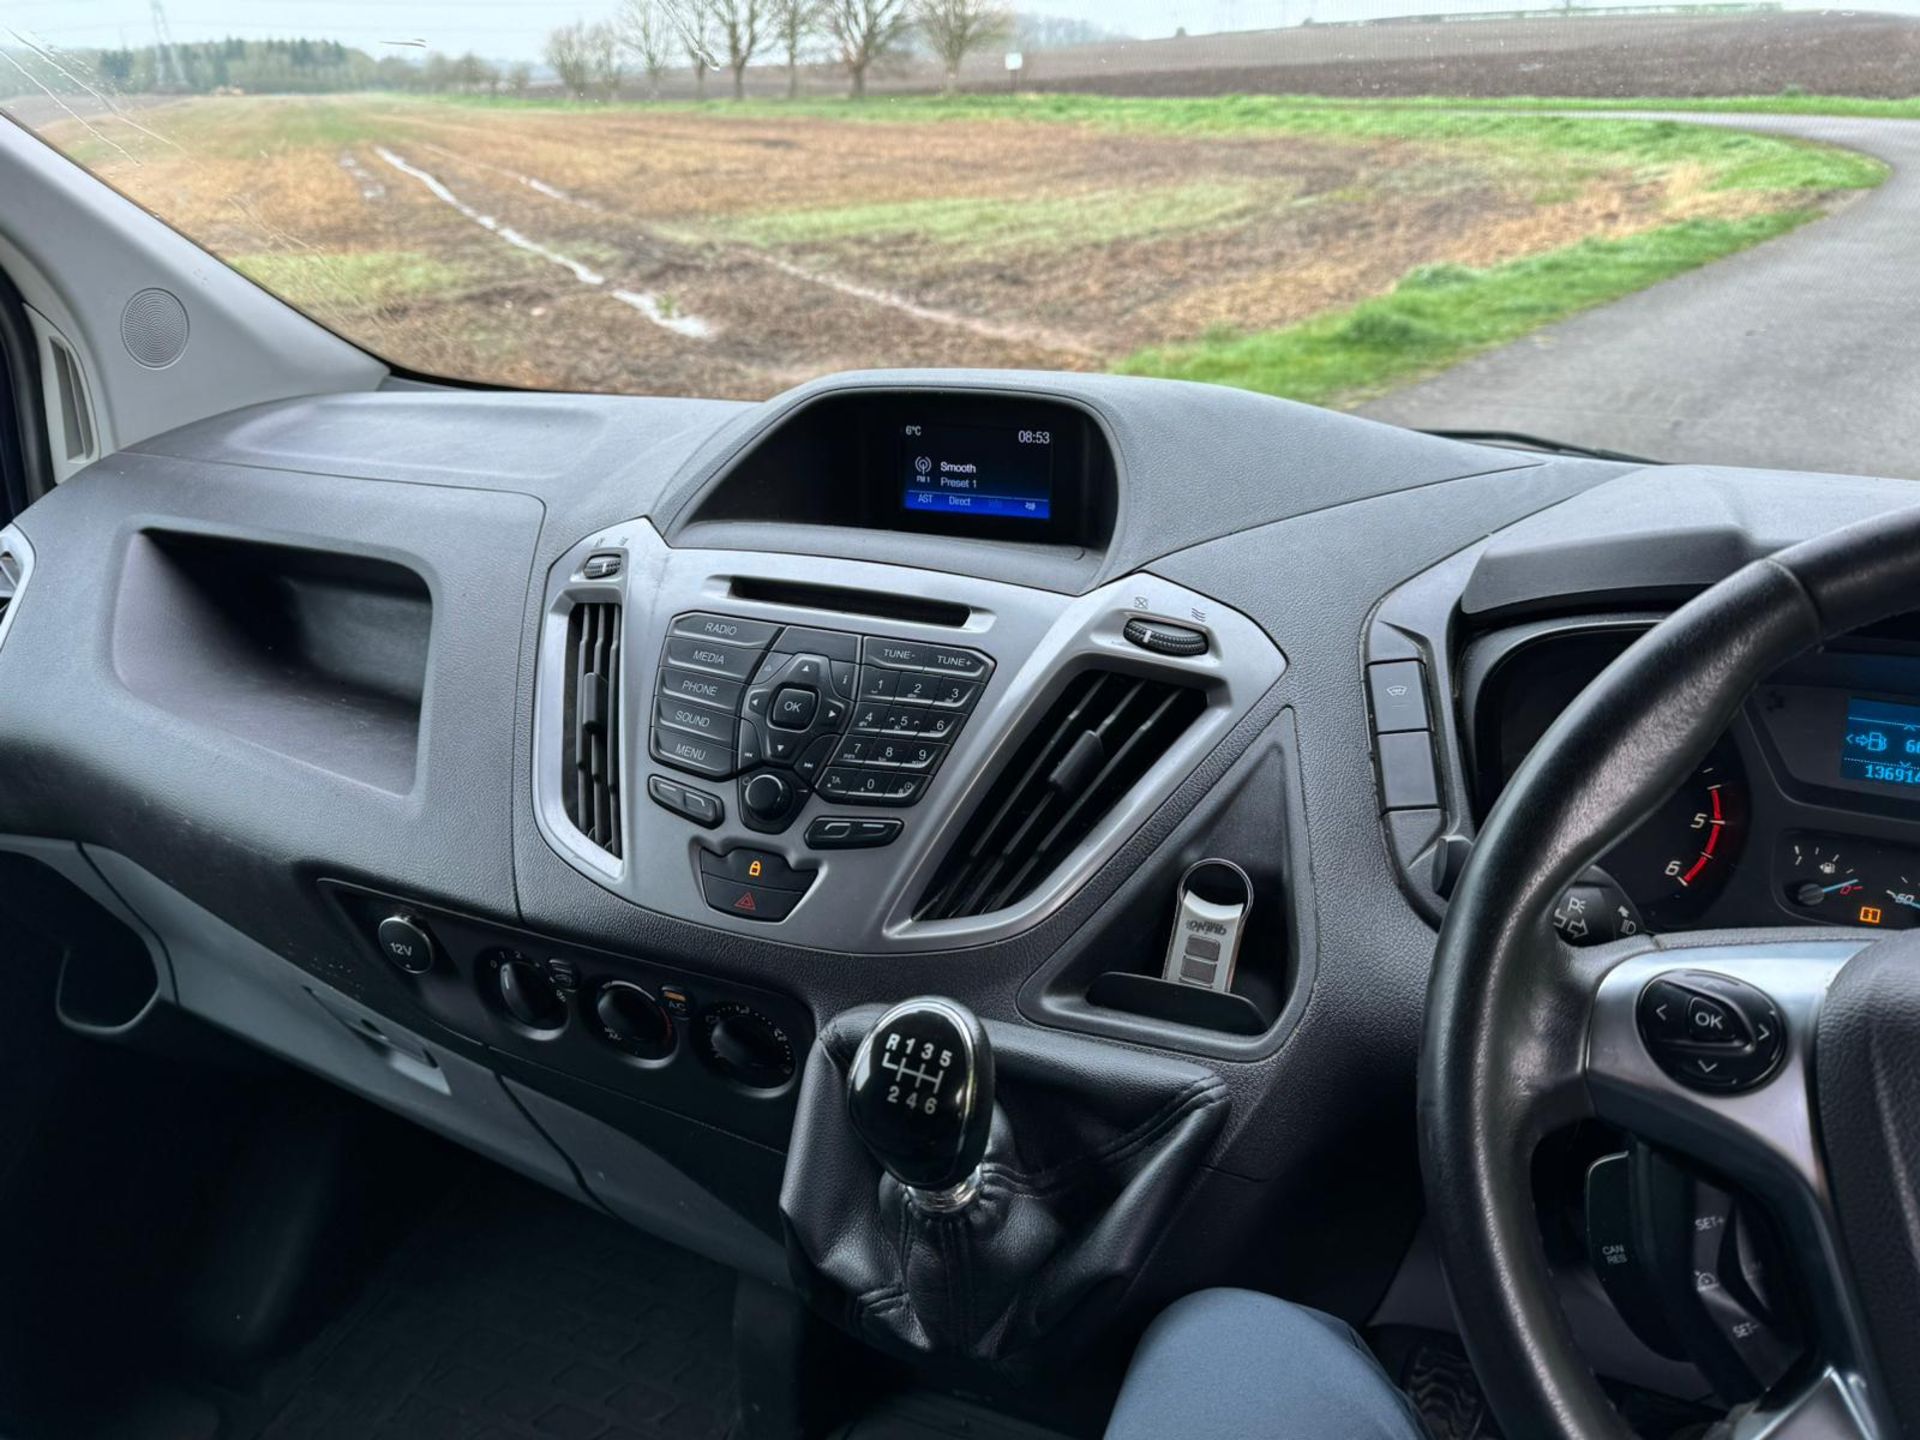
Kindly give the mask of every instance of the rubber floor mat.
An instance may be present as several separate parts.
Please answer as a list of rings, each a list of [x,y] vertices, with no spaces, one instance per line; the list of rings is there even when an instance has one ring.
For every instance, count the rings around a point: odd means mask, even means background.
[[[730,1334],[733,1288],[732,1273],[511,1175],[474,1177],[394,1251],[347,1310],[301,1351],[262,1424],[234,1428],[266,1440],[716,1440],[728,1431],[735,1391]]]

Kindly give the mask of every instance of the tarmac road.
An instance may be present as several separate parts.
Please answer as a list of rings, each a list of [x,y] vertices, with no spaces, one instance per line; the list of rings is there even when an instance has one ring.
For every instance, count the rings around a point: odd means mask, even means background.
[[[1870,153],[1893,166],[1887,181],[1830,216],[1755,248],[1547,328],[1363,407],[1360,413],[1412,427],[1511,430],[1659,459],[1920,478],[1920,121],[1786,116],[1676,114],[1660,117],[1799,136]]]

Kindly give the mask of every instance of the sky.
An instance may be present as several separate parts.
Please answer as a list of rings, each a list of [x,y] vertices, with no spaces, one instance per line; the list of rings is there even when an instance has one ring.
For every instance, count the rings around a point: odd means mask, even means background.
[[[162,0],[173,39],[184,42],[235,35],[250,38],[305,36],[338,40],[374,53],[418,54],[411,45],[396,48],[394,42],[424,42],[430,48],[455,53],[468,50],[501,60],[538,58],[545,35],[557,25],[611,15],[618,0]],[[1015,0],[1017,9],[1091,21],[1138,38],[1166,37],[1182,26],[1191,34],[1292,25],[1306,12],[1321,21],[1378,18],[1403,14],[1542,7],[1546,0]],[[35,40],[68,48],[139,46],[153,42],[152,0],[0,0],[0,40],[11,29]],[[1920,0],[1876,0],[1870,10],[1920,13]]]

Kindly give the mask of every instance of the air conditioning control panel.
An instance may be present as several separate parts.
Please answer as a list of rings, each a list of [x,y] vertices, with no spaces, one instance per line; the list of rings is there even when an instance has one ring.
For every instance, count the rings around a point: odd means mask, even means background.
[[[650,756],[668,766],[713,780],[738,776],[738,812],[744,825],[763,834],[787,829],[813,793],[850,805],[906,807],[918,804],[994,670],[993,658],[978,649],[800,625],[785,626],[734,615],[691,611],[671,618],[659,659],[649,744]]]
[[[1136,574],[1078,596],[928,569],[814,555],[672,548],[639,519],[587,537],[553,567],[546,595],[536,682],[534,800],[541,835],[568,863],[631,903],[697,923],[851,955],[969,946],[1029,929],[1070,897],[1236,728],[1279,678],[1286,662],[1271,638],[1241,613],[1151,574]],[[562,799],[576,788],[580,693],[623,696],[607,718],[607,813],[618,815],[617,837],[585,834]],[[583,605],[619,608],[617,673],[599,688],[568,681],[570,617]],[[1203,641],[1160,654],[1127,632],[1141,621]],[[760,876],[720,873],[720,868],[760,862]],[[1003,859],[970,855],[985,844]]]

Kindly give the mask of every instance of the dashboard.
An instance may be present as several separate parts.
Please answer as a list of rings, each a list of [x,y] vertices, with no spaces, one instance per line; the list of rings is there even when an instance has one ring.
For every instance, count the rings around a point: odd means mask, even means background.
[[[763,404],[454,392],[413,384],[264,406],[186,427],[99,462],[1,533],[0,848],[56,872],[140,941],[110,985],[63,987],[62,1020],[101,1040],[129,1040],[169,1008],[194,1015],[673,1240],[779,1283],[786,1272],[778,1192],[809,1050],[836,1014],[918,993],[951,995],[999,1026],[1204,1062],[1225,1083],[1229,1112],[1170,1234],[1125,1302],[1137,1314],[1208,1282],[1259,1284],[1364,1319],[1389,1291],[1419,1219],[1413,1078],[1436,925],[1478,822],[1566,702],[1658,616],[1758,554],[1911,500],[1904,482],[1609,462],[1463,444],[1221,388],[1101,376],[890,371],[826,378]],[[1603,856],[1558,912],[1567,938],[1724,926],[1903,928],[1920,919],[1920,627],[1894,625],[1814,655],[1759,689],[1701,771]],[[1214,931],[1173,943],[1206,905],[1233,912]]]

